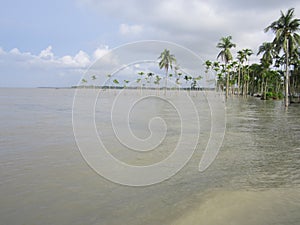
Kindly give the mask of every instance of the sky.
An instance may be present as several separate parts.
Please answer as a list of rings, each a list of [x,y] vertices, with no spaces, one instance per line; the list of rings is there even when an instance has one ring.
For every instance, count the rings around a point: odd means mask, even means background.
[[[273,33],[264,33],[263,29],[279,18],[281,9],[284,13],[289,8],[295,8],[295,16],[300,18],[300,0],[229,0],[150,0],[146,1],[130,0],[36,0],[0,0],[0,87],[67,87],[78,84],[85,73],[99,59],[112,50],[133,42],[148,40],[153,40],[169,42],[177,44],[192,51],[204,60],[215,60],[219,50],[216,46],[221,37],[232,35],[232,41],[238,46],[232,51],[235,58],[236,51],[246,48],[252,49],[255,54],[249,59],[253,62],[258,61],[257,50],[262,43],[273,39]],[[99,72],[99,76],[107,76],[103,73]]]

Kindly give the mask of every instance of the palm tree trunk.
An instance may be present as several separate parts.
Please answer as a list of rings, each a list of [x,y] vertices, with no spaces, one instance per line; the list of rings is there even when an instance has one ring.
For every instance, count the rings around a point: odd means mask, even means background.
[[[264,100],[267,100],[267,96],[266,98],[267,94],[267,78],[266,78],[264,90]]]
[[[286,42],[286,70],[285,87],[285,107],[288,108],[289,104],[289,61],[288,63],[289,57],[289,44],[287,39]]]
[[[164,95],[166,96],[167,83],[168,73],[168,69],[166,69],[166,73],[165,82]]]
[[[225,71],[227,72],[226,75],[226,99],[228,99],[229,89],[229,71]],[[225,63],[225,67],[227,70],[227,66]]]
[[[240,67],[239,65],[238,78],[238,92],[237,90],[238,97],[240,94],[240,74],[241,70],[240,72]]]

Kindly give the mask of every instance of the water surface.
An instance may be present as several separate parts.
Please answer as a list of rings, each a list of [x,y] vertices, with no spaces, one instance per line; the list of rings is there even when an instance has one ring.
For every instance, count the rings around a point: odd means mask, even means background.
[[[184,169],[167,181],[147,187],[127,187],[112,183],[95,173],[82,158],[75,142],[72,127],[72,106],[74,90],[70,89],[0,89],[0,224],[58,224],[62,225],[97,224],[237,224],[241,225],[266,224],[296,225],[300,223],[300,105],[292,105],[286,112],[281,101],[263,101],[252,98],[244,99],[235,97],[227,101],[227,128],[225,138],[219,154],[213,164],[203,173],[198,173],[198,164],[204,149],[205,141],[209,134],[209,113],[204,106],[200,114],[202,126],[199,145],[193,157]],[[153,154],[148,161],[140,155],[134,158],[129,154],[121,154],[116,149],[120,146],[115,142],[113,154],[128,162],[139,164],[144,162],[151,163],[166,155],[175,144],[170,140],[157,154]],[[169,137],[177,137],[176,128],[176,115],[166,109],[162,110],[173,125]],[[107,125],[106,114],[101,115],[100,106],[97,119],[99,126]],[[143,110],[133,112],[139,122],[147,112],[147,106]],[[205,99],[195,93],[192,98],[206,105]],[[109,101],[115,95],[112,93],[103,95],[102,101]],[[104,135],[108,144],[112,142],[109,129]],[[134,123],[136,129],[144,130],[144,124]]]

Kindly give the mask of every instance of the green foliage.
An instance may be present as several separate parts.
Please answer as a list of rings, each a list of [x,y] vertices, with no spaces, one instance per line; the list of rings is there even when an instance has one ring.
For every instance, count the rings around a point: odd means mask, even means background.
[[[279,92],[270,91],[266,92],[266,100],[274,99],[275,100],[280,100],[284,98],[284,96],[282,92]],[[264,94],[263,95],[264,97]]]
[[[220,48],[221,50],[217,57],[217,58],[221,58],[225,63],[226,64],[233,58],[231,53],[230,50],[232,48],[236,47],[236,44],[235,44],[231,42],[232,38],[232,36],[227,36],[229,37],[223,37],[221,38],[219,43],[217,44],[217,48]]]

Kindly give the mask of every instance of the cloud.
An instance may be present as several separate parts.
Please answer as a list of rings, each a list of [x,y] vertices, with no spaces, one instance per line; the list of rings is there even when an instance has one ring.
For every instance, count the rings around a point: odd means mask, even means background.
[[[91,61],[90,63],[89,55],[83,51],[81,50],[75,55],[74,59],[75,63],[81,67],[88,67],[86,66],[90,65]]]
[[[99,47],[94,51],[93,55],[94,59],[98,59],[106,54],[110,51],[109,48],[109,46],[105,45],[100,47]]]
[[[21,53],[18,48],[14,48],[12,49],[11,49],[9,53],[16,55],[21,55]]]
[[[90,58],[88,54],[80,50],[77,54],[73,57],[69,55],[64,56],[55,61],[57,63],[62,65],[60,66],[64,66],[78,68],[87,68],[91,63]]]
[[[97,63],[101,57],[100,68],[94,67],[97,73],[108,74],[107,68],[111,68],[112,65],[118,65],[118,59],[112,54],[110,54],[111,50],[108,45],[102,45],[97,48],[90,54],[80,49],[75,55],[65,55],[60,57],[54,54],[54,50],[51,45],[40,51],[40,53],[36,55],[29,52],[21,52],[18,48],[14,48],[9,51],[6,51],[0,46],[0,74],[5,76],[4,82],[1,83],[1,86],[10,87],[16,87],[20,86],[24,87],[49,86],[67,86],[76,85],[80,80],[82,76],[86,73],[87,69],[95,63]]]
[[[22,52],[18,49],[14,47],[11,51],[6,51],[0,47],[0,74],[6,76],[1,85],[2,86],[11,87],[26,86],[24,87],[47,86],[68,86],[75,85],[89,65],[91,64],[90,57],[87,53],[81,50],[73,56],[67,55],[61,57],[55,56],[52,50],[52,45],[43,50],[37,56],[29,52]]]
[[[76,38],[68,43],[68,47],[74,48],[73,44],[82,44],[86,47],[94,43],[107,43],[115,48],[130,41],[151,40],[163,40],[177,43],[190,49],[197,54],[204,60],[215,60],[219,50],[216,46],[221,37],[231,35],[237,46],[233,53],[243,48],[251,48],[255,53],[263,41],[269,41],[273,38],[273,34],[264,34],[263,29],[280,16],[280,10],[286,11],[289,7],[295,7],[295,16],[299,18],[300,0],[288,0],[284,1],[278,0],[233,0],[229,1],[215,0],[193,0],[189,1],[181,0],[150,0],[146,1],[134,0],[121,1],[117,0],[76,0],[80,12],[88,12],[91,17],[81,18],[82,26],[89,21],[83,36],[79,36],[76,29]],[[69,84],[98,59],[102,59],[101,68],[95,68],[102,73],[106,65],[112,64],[119,65],[119,59],[111,54],[108,46],[94,45],[94,50],[87,51],[84,47],[77,48],[78,52],[71,54],[66,52],[61,55],[57,55],[54,46],[59,46],[52,35],[52,39],[53,47],[51,45],[40,51],[35,49],[31,50],[39,53],[24,52],[21,48],[27,48],[26,43],[22,46],[17,45],[18,41],[14,40],[9,37],[8,46],[18,47],[10,50],[0,49],[0,71],[2,76],[13,77],[17,80],[29,80],[29,74],[37,74],[34,78],[37,82],[32,85],[43,84],[50,78],[49,85],[61,83],[52,81],[59,77],[70,77]],[[96,29],[88,19],[93,18],[96,17],[97,25]],[[251,63],[258,59],[254,53],[251,57]],[[150,49],[156,54],[164,49]],[[66,36],[71,35],[71,31],[64,29]],[[59,52],[66,51],[64,43]],[[130,54],[141,54],[138,48],[135,53]],[[25,40],[36,40],[31,37]],[[87,36],[93,40],[86,40]],[[78,23],[73,23],[78,28]],[[32,44],[36,46],[42,43]],[[18,29],[10,27],[10,29]]]
[[[269,35],[264,33],[263,29],[280,16],[280,10],[286,11],[289,7],[300,8],[300,2],[296,0],[289,0],[285,1],[275,0],[268,0],[264,1],[258,0],[249,1],[245,0],[234,0],[230,1],[214,0],[209,1],[201,0],[194,0],[190,1],[180,0],[151,0],[147,1],[131,0],[126,1],[112,0],[108,1],[100,0],[78,0],[81,6],[97,12],[108,17],[123,22],[118,28],[121,35],[120,39],[127,41],[126,37],[129,35],[139,34],[135,40],[147,39],[151,39],[171,41],[185,46],[193,50],[206,59],[215,60],[218,51],[216,45],[221,37],[229,35],[233,36],[233,40],[237,45],[237,49],[250,48],[256,52],[263,39],[269,40]],[[144,24],[142,26],[135,24]]]
[[[54,55],[52,51],[52,46],[48,46],[48,47],[40,52],[39,57],[39,58],[51,60],[54,59]]]
[[[143,30],[143,26],[141,25],[135,25],[121,24],[119,30],[119,32],[123,35],[136,35],[140,34]]]

